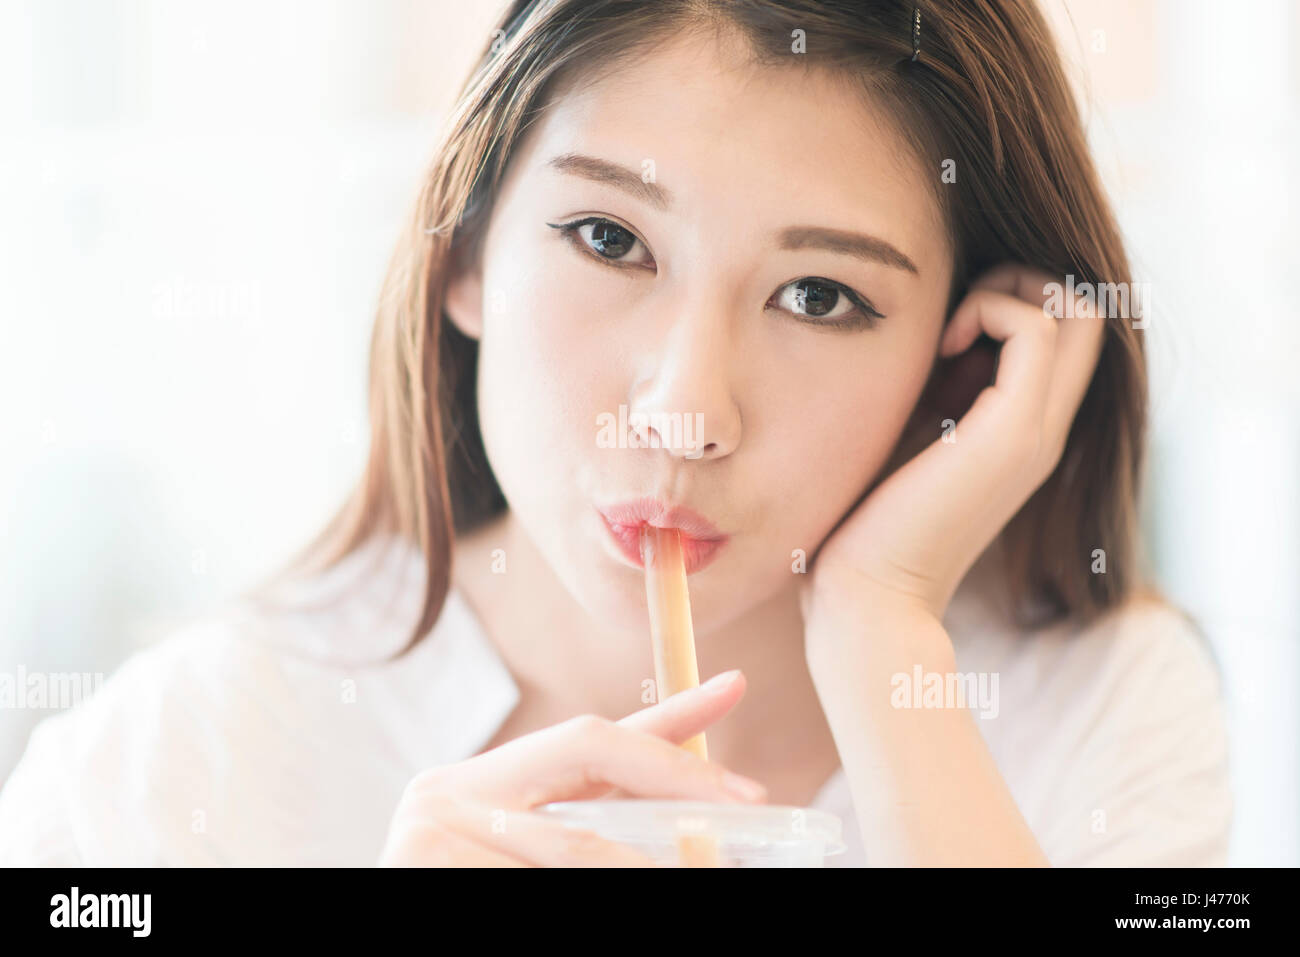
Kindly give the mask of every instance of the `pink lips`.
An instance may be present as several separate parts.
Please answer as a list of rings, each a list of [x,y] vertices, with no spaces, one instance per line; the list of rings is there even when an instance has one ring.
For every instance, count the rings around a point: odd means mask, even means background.
[[[635,566],[643,567],[640,551],[640,531],[646,524],[661,528],[677,528],[680,533],[687,574],[699,571],[709,564],[729,538],[720,532],[704,517],[684,507],[671,507],[654,498],[644,497],[629,502],[597,508],[599,513],[621,553]]]

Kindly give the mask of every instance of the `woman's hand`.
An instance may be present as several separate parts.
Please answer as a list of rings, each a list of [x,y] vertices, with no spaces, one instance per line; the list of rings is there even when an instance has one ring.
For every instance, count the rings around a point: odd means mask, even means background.
[[[420,772],[408,785],[392,818],[380,866],[504,867],[553,866],[657,866],[650,857],[586,831],[570,828],[529,810],[547,802],[610,797],[613,791],[632,796],[746,803],[765,800],[765,791],[757,782],[736,776],[678,746],[724,716],[744,694],[744,676],[737,670],[616,721],[586,714],[519,738],[468,760]],[[730,788],[729,778],[748,783],[758,790],[748,795]]]
[[[974,562],[1059,463],[1074,418],[1093,375],[1102,346],[1105,320],[1084,299],[1075,302],[1072,316],[1057,319],[1046,312],[1044,285],[1055,280],[1039,270],[1006,263],[978,278],[957,308],[940,341],[941,358],[966,353],[982,333],[1002,342],[995,383],[984,388],[966,414],[871,491],[821,546],[802,593],[806,617],[823,601],[898,599],[941,619],[956,588]],[[960,409],[941,410],[928,425],[932,436]],[[966,367],[978,366],[978,355]]]
[[[1002,266],[980,278],[956,309],[940,341],[941,369],[933,375],[912,419],[929,430],[920,443],[908,428],[879,482],[845,518],[820,549],[802,593],[806,658],[852,789],[863,839],[882,866],[1017,866],[1049,863],[1020,811],[968,707],[899,708],[892,699],[892,677],[919,668],[931,674],[950,675],[956,671],[955,649],[941,622],[949,600],[967,571],[1060,461],[1072,422],[1089,384],[1102,347],[1104,322],[1079,302],[1069,318],[1053,318],[1044,313],[1046,274],[1021,266]],[[993,358],[978,340],[981,333],[1000,343],[995,380],[970,401],[971,393],[989,380]],[[945,419],[958,419],[953,428],[936,437]]]

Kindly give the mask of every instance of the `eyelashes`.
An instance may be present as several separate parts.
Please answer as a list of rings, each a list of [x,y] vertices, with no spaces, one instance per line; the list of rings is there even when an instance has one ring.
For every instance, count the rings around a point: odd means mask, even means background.
[[[836,281],[816,276],[803,276],[783,284],[765,304],[765,308],[778,308],[802,324],[842,331],[874,327],[885,317],[856,291]],[[591,216],[565,223],[546,223],[581,253],[612,269],[654,269],[653,259],[645,245],[632,231],[607,218]],[[639,246],[644,250],[643,261],[626,262],[628,254]],[[846,304],[852,307],[848,312],[835,311]]]
[[[807,324],[851,328],[873,328],[885,317],[851,289],[835,281],[818,277],[802,277],[781,286],[768,304],[787,301],[805,311],[801,313],[786,308],[798,320]],[[853,307],[847,314],[834,315],[835,309],[846,303]],[[786,296],[785,290],[794,289],[793,295]],[[813,314],[808,314],[807,309],[813,309]]]
[[[587,217],[572,222],[559,224],[547,223],[550,227],[558,229],[569,242],[590,257],[615,268],[642,268],[645,264],[621,264],[628,249],[639,243],[644,248],[645,244],[629,230],[610,220],[599,217]],[[582,231],[590,226],[590,238],[583,237]]]

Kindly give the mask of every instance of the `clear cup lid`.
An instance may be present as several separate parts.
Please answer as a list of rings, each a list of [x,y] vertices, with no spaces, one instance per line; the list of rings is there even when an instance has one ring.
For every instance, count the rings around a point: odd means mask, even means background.
[[[568,825],[595,831],[610,840],[632,843],[672,844],[683,835],[700,834],[712,836],[731,846],[763,847],[820,844],[825,855],[841,854],[846,848],[842,840],[842,823],[836,815],[815,809],[781,805],[750,805],[658,799],[604,799],[585,801],[555,802],[534,808],[534,812],[558,818]]]

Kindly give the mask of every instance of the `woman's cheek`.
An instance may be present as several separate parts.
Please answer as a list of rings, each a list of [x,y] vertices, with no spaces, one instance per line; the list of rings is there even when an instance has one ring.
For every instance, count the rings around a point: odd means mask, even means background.
[[[518,297],[503,305],[482,343],[479,368],[479,404],[485,440],[493,463],[502,462],[502,471],[534,472],[536,479],[544,479],[537,466],[546,459],[594,445],[596,433],[593,390],[602,364],[592,352],[599,346],[576,311],[570,307],[564,289],[542,284],[514,286]]]
[[[776,474],[788,476],[787,500],[804,502],[807,533],[818,539],[810,547],[815,547],[852,505],[884,466],[912,410],[911,385],[898,371],[866,363],[855,376],[840,383],[826,383],[816,402],[791,418],[787,427],[787,441],[781,444],[783,459]],[[818,495],[809,494],[816,487]]]

